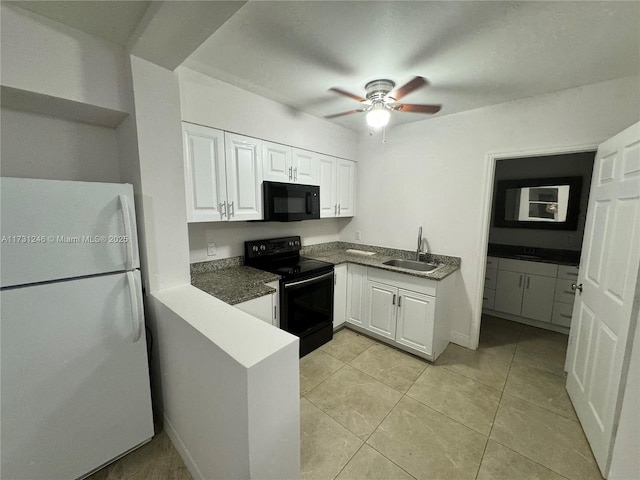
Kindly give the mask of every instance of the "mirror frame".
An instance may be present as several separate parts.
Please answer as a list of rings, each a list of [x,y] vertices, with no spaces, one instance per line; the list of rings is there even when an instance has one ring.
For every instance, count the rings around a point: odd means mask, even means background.
[[[583,176],[574,176],[572,177],[535,178],[525,179],[503,180],[498,181],[496,185],[496,191],[494,199],[494,227],[503,228],[520,228],[537,229],[560,230],[577,230]],[[547,222],[525,221],[509,220],[505,220],[506,198],[506,191],[510,189],[528,187],[551,186],[554,185],[570,185],[566,222]]]

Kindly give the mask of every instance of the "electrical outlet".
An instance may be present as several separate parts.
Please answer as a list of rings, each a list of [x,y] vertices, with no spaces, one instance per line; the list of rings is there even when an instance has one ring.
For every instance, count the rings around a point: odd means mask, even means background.
[[[355,240],[361,240],[361,231],[356,231],[355,234]]]
[[[216,254],[216,247],[215,243],[211,242],[210,241],[207,245],[207,255],[210,256],[215,256]]]

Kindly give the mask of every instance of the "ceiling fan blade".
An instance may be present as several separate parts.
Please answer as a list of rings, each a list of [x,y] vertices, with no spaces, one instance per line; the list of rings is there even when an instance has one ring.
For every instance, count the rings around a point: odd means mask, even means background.
[[[430,105],[412,104],[408,104],[398,103],[391,106],[393,110],[404,112],[423,113],[430,114],[434,114],[440,111],[442,106],[440,105]]]
[[[367,100],[366,99],[346,91],[334,87],[329,89],[329,91],[351,98],[359,102],[364,102]]]
[[[391,97],[395,99],[395,100],[399,100],[408,94],[419,88],[428,84],[428,82],[424,77],[417,76],[402,86],[398,88],[394,94],[392,92]]]
[[[368,109],[357,109],[359,110],[354,110],[335,114],[329,115],[324,116],[325,119],[329,119],[338,117],[352,114],[357,113],[364,112]]]

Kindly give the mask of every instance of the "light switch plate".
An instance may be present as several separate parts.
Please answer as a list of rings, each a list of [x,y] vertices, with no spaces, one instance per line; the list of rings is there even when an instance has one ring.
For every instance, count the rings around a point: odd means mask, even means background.
[[[210,256],[215,256],[216,254],[216,247],[215,243],[211,242],[210,241],[207,245],[207,255]]]
[[[355,234],[355,240],[361,240],[361,231],[356,231]]]

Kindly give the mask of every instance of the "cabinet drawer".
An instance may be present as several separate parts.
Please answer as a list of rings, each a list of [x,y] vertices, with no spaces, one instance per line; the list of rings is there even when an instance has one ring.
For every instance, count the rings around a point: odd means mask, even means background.
[[[498,261],[500,260],[496,257],[487,257],[486,265],[486,269],[489,270],[497,270],[498,266]]]
[[[558,272],[558,265],[554,264],[539,262],[534,262],[522,260],[499,258],[499,270],[532,274],[550,277],[556,277]]]
[[[578,267],[576,266],[559,265],[557,277],[560,279],[568,279],[577,280],[578,276]]]
[[[496,288],[497,274],[497,270],[487,270],[485,273],[485,279],[484,286],[485,288],[494,289]]]
[[[486,288],[486,286],[483,292],[483,308],[493,309],[494,308],[495,300],[495,291],[494,289]]]
[[[567,327],[571,325],[572,312],[573,308],[573,304],[558,302],[554,302],[552,318],[551,323]]]
[[[573,305],[575,297],[575,292],[572,291],[571,286],[576,280],[564,279],[560,279],[560,278],[556,280],[556,285],[554,299],[555,302],[560,302],[567,303]]]

